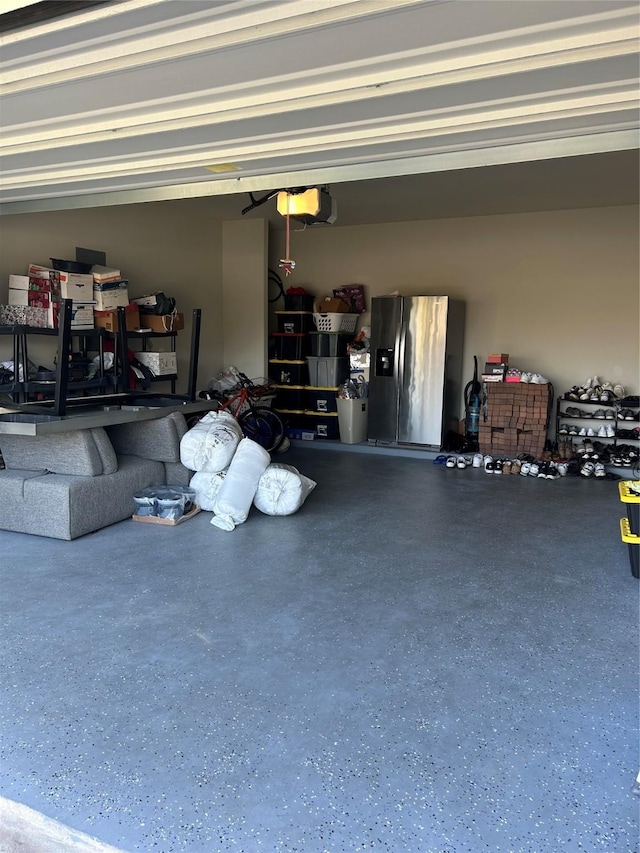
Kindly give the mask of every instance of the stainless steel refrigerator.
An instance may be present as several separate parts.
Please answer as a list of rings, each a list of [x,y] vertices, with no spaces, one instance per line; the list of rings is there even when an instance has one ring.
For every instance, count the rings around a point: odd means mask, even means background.
[[[368,442],[377,444],[418,445],[440,449],[447,430],[458,426],[462,401],[462,356],[464,328],[464,304],[443,296],[415,296],[411,297],[376,297],[371,300],[371,366],[368,413]]]

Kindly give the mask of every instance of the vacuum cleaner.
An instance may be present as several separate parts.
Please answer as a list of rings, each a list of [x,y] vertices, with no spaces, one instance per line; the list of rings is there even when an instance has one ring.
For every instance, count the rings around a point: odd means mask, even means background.
[[[478,378],[478,366],[477,357],[474,355],[474,370],[473,379],[466,385],[464,390],[465,412],[465,435],[469,442],[473,445],[474,449],[478,449],[479,437],[479,428],[481,401],[482,386]]]

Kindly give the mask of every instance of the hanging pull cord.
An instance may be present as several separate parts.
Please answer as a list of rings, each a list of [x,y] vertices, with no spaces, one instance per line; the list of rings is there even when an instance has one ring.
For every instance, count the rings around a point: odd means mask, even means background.
[[[285,252],[285,258],[280,260],[279,264],[279,268],[282,268],[287,276],[292,273],[295,268],[295,262],[290,257],[290,227],[289,204],[289,195],[287,195],[286,233]]]

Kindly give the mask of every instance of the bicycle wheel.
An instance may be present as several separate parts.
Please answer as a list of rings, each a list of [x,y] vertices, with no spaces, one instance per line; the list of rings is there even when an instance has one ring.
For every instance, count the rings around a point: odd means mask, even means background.
[[[278,413],[271,409],[264,407],[253,407],[240,416],[239,423],[245,436],[259,444],[269,452],[276,451],[284,441],[285,435],[285,425]]]

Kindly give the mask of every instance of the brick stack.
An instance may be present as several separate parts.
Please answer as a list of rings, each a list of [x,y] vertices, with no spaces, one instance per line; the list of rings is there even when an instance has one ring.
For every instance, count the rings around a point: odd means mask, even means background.
[[[546,439],[548,420],[549,388],[548,384],[510,383],[486,383],[487,400],[485,421],[485,411],[481,409],[479,431],[479,444],[481,452],[498,458],[505,457],[513,457],[525,454],[540,458]]]

